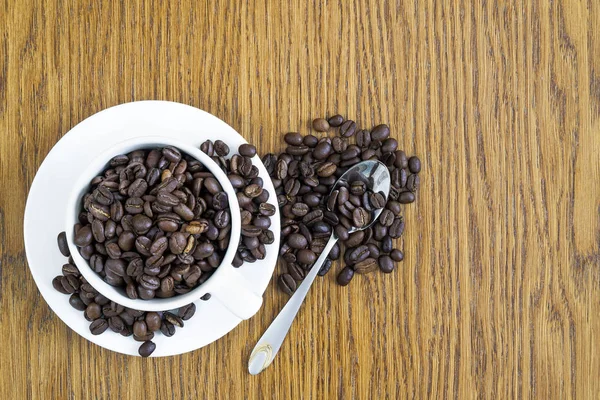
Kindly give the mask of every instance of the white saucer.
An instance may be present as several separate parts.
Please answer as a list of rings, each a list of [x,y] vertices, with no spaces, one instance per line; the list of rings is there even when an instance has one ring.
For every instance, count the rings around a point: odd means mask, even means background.
[[[207,139],[224,141],[233,151],[246,141],[231,127],[217,117],[193,107],[177,103],[161,101],[142,101],[119,105],[102,111],[86,119],[74,127],[54,146],[41,165],[31,186],[27,201],[24,218],[24,232],[25,246],[29,267],[40,292],[53,311],[73,330],[93,343],[113,351],[137,356],[140,343],[109,330],[97,337],[89,332],[89,322],[83,318],[83,313],[72,308],[68,303],[69,296],[57,292],[52,285],[52,279],[61,272],[62,265],[68,260],[58,251],[56,237],[64,228],[66,200],[80,172],[86,163],[117,142],[140,136],[155,135],[169,136],[197,147]],[[167,356],[180,354],[200,348],[220,338],[235,328],[241,321],[218,302],[210,301],[196,301],[197,311],[193,318],[185,322],[185,328],[178,329],[174,337],[168,338],[159,333],[153,339],[157,347],[152,356]],[[270,192],[269,203],[276,205],[276,213],[272,218],[272,229],[276,241],[266,247],[266,258],[251,264],[244,264],[238,269],[257,293],[264,293],[275,267],[279,250],[280,220],[274,187],[262,162],[256,156],[254,160],[264,181],[264,188]]]

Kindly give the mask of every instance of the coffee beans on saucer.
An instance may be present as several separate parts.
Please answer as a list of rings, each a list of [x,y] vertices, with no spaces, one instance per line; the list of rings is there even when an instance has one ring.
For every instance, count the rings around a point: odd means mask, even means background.
[[[69,304],[77,310],[83,312],[83,317],[91,322],[89,327],[91,334],[98,335],[110,330],[125,336],[132,336],[134,340],[142,342],[138,353],[144,357],[150,356],[154,351],[156,346],[152,340],[155,334],[159,332],[167,336],[173,336],[176,332],[175,327],[183,328],[185,320],[192,318],[196,310],[196,306],[192,303],[172,312],[146,312],[128,308],[111,301],[93,288],[81,274],[78,268],[69,256],[68,262],[62,266],[62,274],[55,277],[52,282],[54,288],[58,291],[69,296]],[[66,239],[65,233],[63,231],[58,237],[59,248],[65,256],[64,247]]]

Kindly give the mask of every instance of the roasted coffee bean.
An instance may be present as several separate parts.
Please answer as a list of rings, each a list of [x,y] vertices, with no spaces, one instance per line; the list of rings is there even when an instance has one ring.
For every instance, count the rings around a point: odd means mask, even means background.
[[[333,163],[331,162],[326,162],[320,165],[319,165],[316,171],[317,175],[322,178],[328,177],[333,175],[338,167]]]
[[[353,210],[352,215],[352,221],[354,226],[358,228],[360,228],[364,227],[370,223],[371,219],[371,215],[368,211],[361,207],[358,207]]]
[[[303,264],[312,264],[316,261],[317,257],[315,253],[311,250],[307,249],[299,249],[296,255],[298,262],[302,263]]]
[[[307,247],[308,246],[308,242],[305,236],[302,235],[297,233],[295,233],[290,235],[287,241],[291,248],[296,249],[303,249]]]
[[[389,229],[389,235],[394,239],[399,237],[403,234],[405,225],[404,220],[403,218],[399,217],[397,218],[396,218],[392,224]]]
[[[295,263],[289,263],[287,266],[287,270],[289,275],[296,281],[300,281],[304,279],[306,275],[306,271],[297,264]]]
[[[394,261],[398,262],[403,261],[404,257],[404,256],[403,252],[397,249],[393,249],[390,254],[391,259]]]
[[[329,130],[330,126],[329,122],[326,119],[322,118],[318,118],[312,121],[312,128],[319,132],[326,132]]]
[[[329,259],[334,260],[338,260],[340,256],[341,250],[341,248],[338,241],[332,248],[328,256]]]
[[[391,236],[387,235],[381,239],[381,251],[384,253],[389,253],[392,251],[393,247],[393,241]]]
[[[346,120],[340,127],[340,135],[347,138],[353,136],[355,132],[357,127],[355,122],[351,120]]]
[[[376,270],[378,265],[377,260],[374,258],[367,258],[363,260],[354,264],[352,268],[357,273],[362,274],[366,274],[372,272]]]
[[[390,130],[388,126],[384,124],[380,124],[382,125],[378,125],[371,130],[371,136],[372,140],[383,141],[388,138],[390,134]]]
[[[310,225],[318,221],[322,221],[323,219],[323,211],[319,209],[307,213],[302,219],[302,222],[307,225]]]
[[[79,311],[83,311],[87,308],[84,302],[83,302],[78,294],[72,294],[69,299],[69,304],[74,308]]]
[[[367,148],[371,143],[371,133],[367,130],[360,130],[356,135],[356,142],[359,147],[363,148]]]
[[[84,314],[85,318],[89,321],[93,321],[101,317],[102,315],[102,309],[100,305],[96,303],[90,303],[86,308]]]
[[[415,156],[408,158],[408,168],[413,174],[417,174],[420,172],[421,168],[421,163],[419,158]]]
[[[337,153],[341,153],[346,150],[348,145],[348,141],[345,139],[337,136],[332,139],[332,144],[333,150]]]
[[[144,357],[148,357],[154,352],[156,348],[156,344],[154,342],[147,340],[139,347],[138,352],[140,356]]]
[[[337,283],[342,286],[345,286],[349,284],[352,279],[354,275],[354,271],[350,267],[346,266],[340,272],[337,277]]]
[[[338,238],[340,240],[343,242],[347,241],[349,237],[349,233],[348,229],[341,225],[337,225],[335,229],[335,234]]]
[[[371,193],[369,197],[369,199],[371,206],[375,209],[383,208],[385,206],[386,200],[384,196],[380,193]]]
[[[108,329],[108,323],[105,319],[99,318],[101,319],[96,319],[91,323],[89,327],[90,331],[93,335],[99,335],[101,334]]]
[[[407,189],[414,193],[415,192],[417,191],[420,184],[420,180],[419,175],[415,174],[411,174],[407,179],[406,183],[405,185]]]
[[[343,124],[344,120],[344,119],[341,115],[337,114],[333,116],[332,116],[327,119],[327,121],[331,127],[338,127]]]
[[[323,265],[319,271],[318,274],[319,276],[323,276],[327,274],[331,268],[332,264],[332,260],[328,258],[327,258],[323,264]]]
[[[389,273],[393,271],[395,267],[395,266],[394,262],[390,256],[385,255],[381,256],[380,256],[377,262],[381,271],[385,273]]]
[[[368,243],[367,246],[369,250],[369,257],[376,258],[378,258],[381,253],[380,249],[376,244],[372,243]]]
[[[391,226],[394,220],[394,214],[391,210],[387,209],[384,209],[381,213],[379,217],[378,222],[382,225],[387,227]]]
[[[350,187],[350,192],[354,195],[359,196],[364,194],[366,189],[366,184],[363,182],[358,180],[356,181],[351,182]],[[357,205],[358,207],[358,204],[354,204]]]
[[[303,140],[303,136],[299,133],[295,132],[289,132],[284,135],[284,140],[287,144],[292,145],[301,145]]]
[[[373,238],[378,241],[382,240],[388,233],[388,227],[385,226],[380,223],[382,222],[378,222],[374,224],[373,231]]]
[[[90,225],[86,225],[81,228],[76,232],[73,240],[75,245],[79,247],[82,247],[87,246],[91,244],[93,239],[93,236]]]
[[[70,256],[70,253],[66,236],[66,232],[62,231],[58,236],[57,239],[58,247],[60,251],[63,256],[68,257]]]
[[[364,237],[364,231],[356,231],[349,235],[349,237],[345,242],[344,244],[348,247],[355,247],[361,244]]]
[[[349,260],[353,262],[353,263],[357,263],[362,261],[366,259],[370,256],[370,252],[368,246],[364,245],[362,245],[355,248],[350,251]]]
[[[292,295],[295,290],[296,290],[297,286],[297,285],[294,279],[290,274],[285,273],[281,275],[280,274],[278,281],[278,282],[280,289],[289,295]]]

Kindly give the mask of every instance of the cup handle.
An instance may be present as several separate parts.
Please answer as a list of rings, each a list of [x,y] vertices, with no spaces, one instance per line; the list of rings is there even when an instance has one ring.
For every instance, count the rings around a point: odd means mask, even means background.
[[[227,273],[221,280],[223,283],[212,293],[212,298],[214,298],[240,319],[245,320],[250,318],[257,313],[261,306],[263,301],[263,297],[248,289],[249,284],[245,278],[235,269],[232,267],[227,269]]]

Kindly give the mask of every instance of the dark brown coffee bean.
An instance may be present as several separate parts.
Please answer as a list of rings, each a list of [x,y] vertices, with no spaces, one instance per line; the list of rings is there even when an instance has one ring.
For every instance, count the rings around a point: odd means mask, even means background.
[[[338,225],[335,229],[335,233],[339,240],[344,241],[348,240],[349,236],[349,234],[348,229],[341,225]]]
[[[337,136],[332,139],[332,146],[333,150],[337,153],[341,153],[346,150],[348,145],[348,141],[345,139]]]
[[[359,196],[364,194],[366,189],[366,185],[364,182],[360,181],[352,181],[350,185],[350,192],[354,195]],[[353,203],[357,206],[360,204]],[[359,202],[360,203],[360,199]]]
[[[139,235],[141,234],[142,235],[146,233],[151,228],[152,224],[152,220],[146,216],[142,214],[137,214],[131,219],[131,223],[134,231]]]
[[[116,242],[114,242],[106,245],[106,250],[109,257],[113,259],[119,259],[121,256],[122,252],[119,246]]]
[[[108,327],[108,323],[105,319],[99,318],[101,319],[96,319],[91,323],[89,327],[90,331],[93,335],[99,335],[106,331]]]
[[[329,117],[327,121],[331,127],[338,127],[343,124],[344,120],[344,119],[341,115],[337,114],[336,115]]]
[[[292,295],[295,290],[296,290],[297,286],[296,282],[290,274],[285,273],[279,276],[278,283],[281,290],[289,295]]]
[[[308,213],[302,218],[302,222],[306,225],[310,225],[318,221],[322,221],[323,219],[323,211],[319,209],[312,211]]]
[[[339,131],[341,136],[345,137],[349,137],[353,136],[355,132],[357,127],[355,122],[351,120],[347,120],[340,126],[340,130]]]
[[[78,294],[72,294],[69,299],[69,304],[74,308],[79,311],[85,311],[87,307]]]
[[[301,145],[302,143],[303,138],[301,134],[296,132],[289,132],[284,135],[284,140],[287,144],[292,145]]]
[[[394,261],[398,262],[403,261],[404,257],[404,256],[403,252],[397,249],[393,249],[390,254],[391,259]]]
[[[330,125],[326,119],[322,118],[318,118],[312,121],[312,128],[319,132],[326,132],[330,129]]]
[[[393,247],[393,241],[391,237],[392,236],[386,235],[381,240],[381,251],[384,253],[389,253],[392,251]]]
[[[340,272],[337,277],[337,283],[342,286],[345,286],[349,284],[352,279],[354,275],[354,272],[350,267],[346,266]]]
[[[275,206],[271,204],[264,202],[259,205],[259,212],[263,215],[268,216],[272,216],[275,214],[276,210]]]
[[[388,226],[387,227],[391,226],[394,220],[394,214],[391,210],[387,209],[384,209],[380,214],[378,222],[384,226]]]
[[[84,313],[84,317],[89,321],[93,321],[101,317],[102,315],[102,309],[99,304],[95,303],[90,303],[86,308]]]
[[[356,207],[352,213],[352,221],[354,226],[358,228],[360,228],[364,227],[370,223],[371,219],[371,215],[368,211],[361,207]]]
[[[356,144],[362,148],[368,148],[371,143],[371,133],[367,130],[360,130],[356,135]]]
[[[73,264],[67,263],[62,266],[62,271],[63,275],[74,275],[72,276],[78,277],[81,275],[79,269]]]
[[[389,256],[385,255],[381,256],[380,256],[377,262],[381,271],[385,273],[390,273],[394,270],[395,266],[394,262],[393,261]]]
[[[415,156],[408,158],[408,168],[413,174],[417,174],[420,172],[421,168],[421,163],[419,158]]]
[[[360,161],[361,160],[357,157],[361,154],[360,148],[358,146],[354,145],[350,145],[345,151],[341,153],[341,159],[344,160],[352,160],[352,163],[340,163],[340,166],[350,166],[350,164]]]
[[[413,193],[417,191],[420,184],[420,180],[419,175],[415,174],[411,174],[408,178],[406,182],[406,188],[412,192],[414,192]]]
[[[384,207],[386,202],[386,200],[384,196],[380,193],[371,193],[369,197],[369,199],[371,206],[375,209],[379,209]]]
[[[289,236],[287,241],[291,248],[296,249],[303,249],[307,247],[308,246],[308,242],[305,236],[302,235],[297,233],[294,233]]]
[[[318,166],[316,171],[317,175],[322,178],[331,176],[336,173],[335,172],[337,168],[337,167],[334,163],[330,162],[326,162]]]
[[[320,142],[314,149],[312,153],[313,157],[317,160],[325,160],[333,151],[332,145],[330,143],[326,142]]]
[[[380,124],[373,128],[371,132],[371,136],[372,140],[383,141],[388,138],[390,134],[390,130],[388,126],[384,124]]]
[[[256,154],[256,147],[250,144],[242,144],[238,149],[239,154],[245,157],[254,157]]]
[[[387,227],[383,225],[379,221],[374,225],[373,234],[373,238],[378,241],[382,240],[388,233],[388,227]]]
[[[57,239],[58,247],[60,251],[63,256],[68,257],[70,256],[70,253],[66,236],[66,232],[62,231],[58,236]]]
[[[399,217],[400,218],[396,218],[392,224],[389,229],[389,235],[394,239],[399,237],[403,234],[405,225],[404,220],[403,218]]]
[[[368,246],[364,245],[361,245],[357,247],[352,249],[348,249],[352,251],[350,251],[349,260],[353,262],[353,263],[357,263],[362,261],[366,259],[370,256],[370,252]]]
[[[149,340],[147,340],[143,342],[143,344],[139,347],[138,351],[139,355],[143,357],[148,357],[154,352],[156,348],[156,344]]]
[[[374,258],[366,258],[365,260],[358,262],[357,263],[353,265],[353,268],[356,273],[362,274],[366,274],[372,272],[376,270],[378,265],[377,260]]]
[[[289,263],[287,266],[287,270],[289,275],[296,281],[300,281],[304,279],[306,275],[306,271],[297,264],[295,263]]]
[[[83,247],[88,245],[92,243],[93,237],[93,236],[90,225],[86,225],[81,228],[76,232],[73,240],[75,245],[79,247]]]
[[[313,251],[306,249],[299,249],[296,255],[298,262],[302,263],[303,264],[312,264],[316,261],[317,257],[315,253]]]
[[[357,231],[349,235],[348,239],[346,240],[344,244],[349,248],[351,247],[355,247],[361,244],[364,237],[364,231]]]

